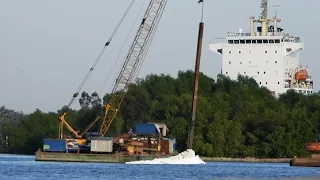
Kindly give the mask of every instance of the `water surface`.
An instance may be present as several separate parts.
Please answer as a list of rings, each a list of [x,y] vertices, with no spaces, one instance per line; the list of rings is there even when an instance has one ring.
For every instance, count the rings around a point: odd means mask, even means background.
[[[128,179],[132,180],[151,179],[163,179],[168,180],[173,179],[177,180],[190,179],[203,179],[207,180],[216,179],[288,179],[297,178],[301,179],[306,177],[316,179],[320,179],[320,168],[306,167],[291,167],[286,163],[238,163],[220,162],[197,165],[147,165],[125,164],[91,163],[73,163],[51,162],[35,162],[33,156],[0,155],[0,179],[3,180],[73,180],[93,180],[100,179],[107,180],[123,180]]]

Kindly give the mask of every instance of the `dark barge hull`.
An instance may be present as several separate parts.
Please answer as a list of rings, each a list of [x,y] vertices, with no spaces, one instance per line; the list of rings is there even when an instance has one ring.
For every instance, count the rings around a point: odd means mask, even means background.
[[[320,167],[320,155],[316,154],[312,154],[314,155],[311,155],[311,157],[303,158],[293,158],[290,162],[290,166],[296,166],[313,167]]]
[[[295,158],[290,161],[290,166],[297,166],[312,167],[320,167],[320,159],[304,158]]]
[[[114,154],[100,154],[78,153],[67,153],[47,152],[37,151],[35,154],[35,161],[44,161],[65,162],[86,162],[107,163],[122,163],[134,161],[147,160],[152,160],[156,158],[170,157],[171,155],[165,154],[167,155],[136,155]]]

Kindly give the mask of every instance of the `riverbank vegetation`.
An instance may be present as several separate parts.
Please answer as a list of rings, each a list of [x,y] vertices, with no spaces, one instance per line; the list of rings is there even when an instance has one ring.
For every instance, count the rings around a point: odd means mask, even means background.
[[[201,73],[200,78],[194,144],[194,149],[199,155],[209,157],[245,157],[268,158],[282,158],[307,155],[304,149],[305,143],[313,141],[320,129],[320,97],[318,93],[308,96],[289,91],[277,99],[272,96],[270,91],[263,87],[259,87],[255,80],[247,77],[239,76],[236,82],[220,74],[215,80]],[[139,79],[136,83],[131,85],[118,114],[108,132],[108,136],[114,136],[127,131],[137,123],[150,122],[162,122],[168,125],[169,131],[169,136],[177,138],[177,150],[185,150],[188,131],[188,125],[191,115],[193,76],[193,71],[179,72],[176,79],[166,75],[150,75],[143,79]],[[63,108],[57,112],[42,112],[38,110],[30,114],[26,114],[0,107],[0,147],[1,152],[32,154],[42,147],[42,138],[56,138],[58,133],[58,114],[64,111],[68,112],[66,119],[73,128],[82,131],[94,119],[101,108],[101,103],[107,99],[108,95],[100,99],[96,93],[89,93],[83,92],[79,102],[82,108],[78,110]],[[98,123],[89,131],[98,131],[100,123]],[[69,133],[65,127],[65,133]]]

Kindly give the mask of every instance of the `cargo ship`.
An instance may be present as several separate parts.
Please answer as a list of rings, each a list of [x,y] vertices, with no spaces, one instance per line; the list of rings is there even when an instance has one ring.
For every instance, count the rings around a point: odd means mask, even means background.
[[[222,66],[221,73],[233,80],[237,80],[238,75],[247,76],[254,79],[259,86],[263,86],[270,90],[272,95],[276,98],[290,90],[307,95],[313,94],[313,80],[307,67],[300,64],[300,59],[299,54],[304,48],[304,44],[301,38],[287,32],[279,26],[281,21],[277,13],[271,18],[268,17],[268,0],[262,0],[261,6],[262,10],[261,14],[259,18],[251,17],[249,19],[250,25],[249,30],[245,33],[240,27],[238,32],[228,32],[226,37],[220,38],[215,38],[209,45],[209,50],[210,50],[222,57]]]
[[[99,132],[87,132],[85,141],[81,141],[81,144],[74,139],[43,139],[43,148],[38,150],[35,154],[35,161],[49,161],[72,162],[95,162],[118,163],[122,163],[141,160],[151,160],[155,158],[169,157],[176,154],[176,139],[165,138],[168,130],[169,130],[165,124],[155,123],[136,124],[135,132],[131,130],[127,133],[125,133],[117,137],[101,137]]]

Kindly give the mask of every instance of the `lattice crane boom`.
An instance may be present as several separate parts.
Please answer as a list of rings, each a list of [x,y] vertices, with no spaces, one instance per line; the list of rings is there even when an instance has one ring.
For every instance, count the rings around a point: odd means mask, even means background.
[[[116,34],[121,25],[123,21],[126,17],[128,13],[133,5],[135,1],[136,0],[131,0],[131,2],[113,32],[101,51],[91,67],[75,93],[74,92],[73,96],[68,105],[67,108],[71,108],[70,107],[79,94],[79,93],[85,84],[96,66],[100,60],[106,49],[110,44],[112,40]],[[94,121],[90,123],[88,127],[79,135],[79,131],[74,130],[67,122],[65,119],[65,117],[67,113],[66,112],[62,112],[60,116],[59,114],[59,131],[58,138],[61,139],[63,138],[63,126],[65,125],[68,129],[76,138],[80,139],[94,124],[99,118],[98,116]]]
[[[125,61],[117,78],[114,86],[112,90],[110,98],[104,106],[104,113],[100,130],[100,135],[103,137],[108,130],[113,120],[116,115],[119,108],[128,89],[129,84],[134,80],[134,77],[145,58],[149,46],[151,42],[164,10],[167,2],[167,0],[151,0],[149,4],[143,19],[141,23],[138,31],[135,37],[131,47],[126,57]]]

